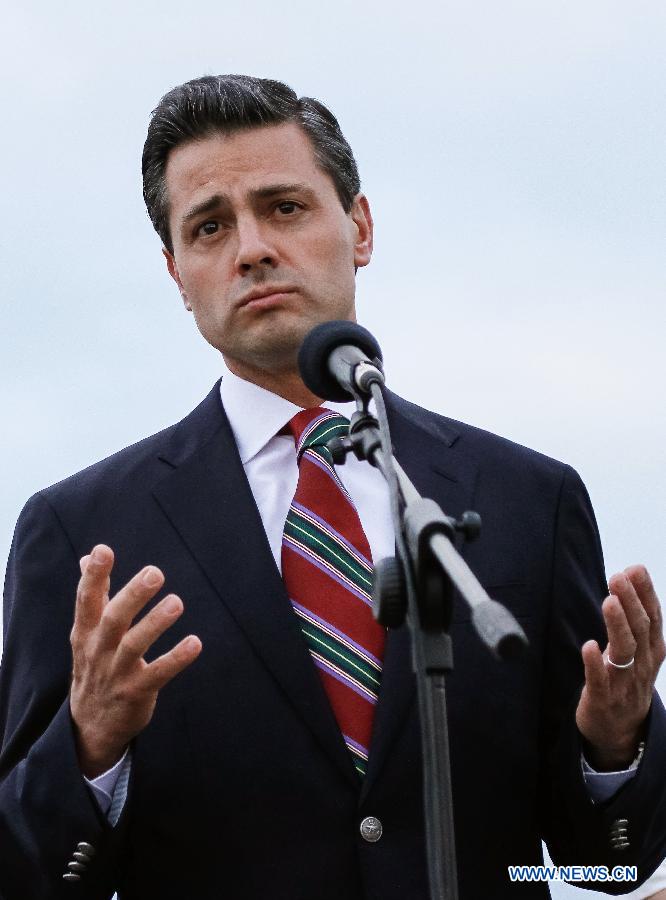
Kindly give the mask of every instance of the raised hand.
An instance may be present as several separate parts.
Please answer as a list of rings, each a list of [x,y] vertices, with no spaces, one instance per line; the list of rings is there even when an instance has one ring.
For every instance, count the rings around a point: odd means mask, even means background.
[[[150,722],[160,689],[198,657],[202,647],[200,639],[190,634],[168,652],[148,664],[142,657],[152,645],[183,613],[183,602],[175,595],[166,596],[136,624],[132,625],[133,620],[164,583],[164,576],[155,566],[147,566],[135,576],[109,601],[110,575],[114,561],[113,551],[105,545],[98,545],[81,562],[81,578],[78,585],[74,623],[71,633],[73,668],[70,696],[71,715],[75,725],[80,765],[84,775],[92,779],[118,762],[129,742]]]
[[[601,770],[622,770],[634,759],[644,731],[645,720],[650,707],[656,676],[666,654],[660,605],[649,575],[644,566],[633,566],[609,579],[610,595],[605,599],[602,608],[608,635],[608,643],[603,654],[595,640],[583,644],[582,653],[585,669],[585,683],[576,713],[577,727],[587,742],[586,755],[590,764]]]

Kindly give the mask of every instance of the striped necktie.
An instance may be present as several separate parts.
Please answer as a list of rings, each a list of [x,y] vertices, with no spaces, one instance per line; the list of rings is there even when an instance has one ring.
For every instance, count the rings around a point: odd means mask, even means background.
[[[282,575],[292,605],[299,618],[305,638],[355,766],[361,778],[365,775],[374,714],[380,681],[385,631],[373,618],[371,609],[372,567],[371,551],[354,504],[335,471],[331,455],[325,443],[333,438],[348,434],[349,421],[335,412],[318,407],[304,410],[293,417],[286,427],[295,439],[299,472],[297,488],[286,520],[282,545]]]

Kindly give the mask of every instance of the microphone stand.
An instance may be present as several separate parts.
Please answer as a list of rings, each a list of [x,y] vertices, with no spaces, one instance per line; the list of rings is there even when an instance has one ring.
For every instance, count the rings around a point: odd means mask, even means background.
[[[427,859],[431,900],[457,900],[458,896],[445,683],[446,675],[453,670],[453,651],[449,630],[455,589],[471,607],[472,621],[481,639],[501,660],[514,656],[528,645],[521,626],[505,608],[490,598],[455,548],[456,535],[469,542],[479,535],[481,522],[477,513],[466,511],[458,521],[444,514],[435,501],[421,497],[393,455],[383,392],[379,378],[358,388],[360,364],[349,380],[358,406],[352,417],[348,437],[333,439],[328,445],[336,464],[343,464],[349,451],[379,469],[388,483],[398,556],[378,561],[375,567],[373,583],[373,613],[380,623],[393,629],[408,621],[412,644],[412,666],[416,675],[424,767],[424,801]],[[370,394],[375,403],[379,421],[368,412]]]

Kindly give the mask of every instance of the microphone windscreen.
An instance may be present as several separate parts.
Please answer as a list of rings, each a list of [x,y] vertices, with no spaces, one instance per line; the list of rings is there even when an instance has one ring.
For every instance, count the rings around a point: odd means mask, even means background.
[[[329,357],[336,348],[346,345],[358,347],[371,360],[377,358],[382,361],[381,350],[374,336],[365,328],[353,322],[341,320],[325,322],[314,327],[305,338],[298,354],[298,362],[300,373],[304,383],[313,394],[320,398],[337,401],[346,401],[353,399],[353,395],[343,388],[329,370]]]

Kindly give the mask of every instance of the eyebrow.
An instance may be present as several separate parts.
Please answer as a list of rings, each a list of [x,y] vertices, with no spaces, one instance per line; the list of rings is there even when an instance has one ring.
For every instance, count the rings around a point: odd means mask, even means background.
[[[297,193],[311,197],[314,195],[314,191],[303,183],[281,183],[267,186],[250,191],[249,195],[252,201],[265,200],[280,194]],[[224,194],[217,193],[192,207],[186,212],[181,221],[181,226],[185,226],[195,218],[223,207],[230,205],[229,197]]]

